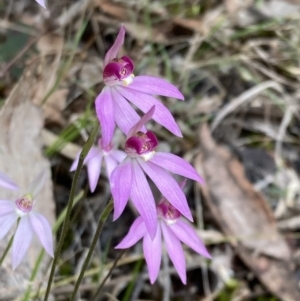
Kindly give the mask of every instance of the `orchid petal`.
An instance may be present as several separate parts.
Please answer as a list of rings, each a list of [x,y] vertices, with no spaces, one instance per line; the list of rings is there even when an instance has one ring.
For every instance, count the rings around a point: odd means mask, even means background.
[[[146,234],[143,240],[143,250],[146,262],[148,267],[151,285],[152,284],[156,281],[160,269],[162,252],[161,231],[160,227],[158,227],[154,239],[151,239],[150,235]]]
[[[50,225],[48,221],[44,216],[40,214],[35,212],[31,212],[29,215],[29,219],[33,230],[34,232],[38,237],[42,245],[48,254],[52,257],[54,257],[54,254],[53,249],[54,251],[53,243],[52,230]]]
[[[158,100],[152,96],[148,94],[140,92],[130,89],[130,85],[129,87],[116,86],[116,90],[125,97],[125,98],[131,102],[145,113],[155,104],[155,111],[152,118],[158,123],[165,127],[172,133],[177,136],[182,137],[182,134],[180,129],[170,111]]]
[[[114,201],[114,213],[113,220],[116,220],[122,213],[128,201],[132,184],[132,159],[128,158],[118,166],[113,171],[110,178],[111,190]]]
[[[173,85],[167,81],[161,78],[150,76],[138,76],[134,77],[133,81],[130,85],[130,88],[134,90],[153,95],[159,95],[169,97],[171,97],[179,99],[184,100],[184,97],[180,91]]]
[[[118,126],[125,135],[127,135],[129,131],[140,119],[140,117],[136,112],[130,105],[126,99],[116,91],[115,92],[115,88],[110,89],[112,92],[114,104],[114,114],[115,122],[116,122]]]
[[[96,156],[100,153],[100,149],[97,147],[95,147],[93,146],[88,153],[84,160],[83,164],[85,164],[95,156]],[[81,153],[80,151],[77,155],[75,160],[74,160],[70,169],[70,171],[75,171],[77,168],[79,160],[80,154]]]
[[[115,58],[116,58],[120,49],[124,42],[125,32],[125,28],[122,24],[118,34],[118,35],[114,43],[110,49],[107,52],[104,59],[104,66],[105,66],[111,61]]]
[[[18,185],[10,178],[5,174],[1,172],[0,173],[0,186],[1,186],[8,189],[15,190],[19,189]]]
[[[39,5],[46,9],[46,4],[44,0],[35,0]]]
[[[4,216],[11,213],[15,211],[16,207],[14,202],[7,200],[0,200],[0,217]]]
[[[168,227],[169,226],[162,222],[161,225],[163,235],[167,251],[171,260],[181,279],[184,285],[185,283],[186,285],[186,267],[185,256],[183,251],[182,246],[179,240],[174,234]]]
[[[205,183],[204,182],[193,167],[186,161],[178,156],[174,155],[175,154],[160,152],[156,152],[154,156],[152,157],[150,161],[155,164],[171,172],[182,176],[188,178],[192,179],[201,183]]]
[[[98,155],[89,160],[87,164],[88,177],[89,183],[90,188],[91,192],[94,192],[97,186],[98,181],[100,176],[101,171],[102,157],[102,153],[99,152]]]
[[[196,233],[192,226],[181,220],[177,220],[176,223],[170,224],[169,227],[177,238],[181,241],[187,245],[196,252],[203,256],[211,259],[211,255],[208,252],[205,246],[201,240]]]
[[[0,240],[4,238],[15,222],[17,221],[18,217],[15,212],[13,212],[11,213],[0,217]]]
[[[151,190],[145,175],[143,171],[137,162],[133,159],[133,168],[132,185],[130,195],[131,199],[135,206],[138,211],[143,218],[145,225],[150,236],[154,238],[157,228],[157,214],[154,197]]]
[[[128,233],[122,240],[115,248],[116,249],[124,249],[132,247],[135,244],[147,233],[146,229],[145,224],[142,217],[140,215],[133,223],[130,228]]]
[[[111,174],[116,167],[118,166],[118,162],[111,156],[109,155],[108,155],[104,156],[104,157],[106,168],[107,176],[109,180],[110,178]]]
[[[102,133],[102,143],[104,147],[108,146],[111,141],[114,131],[115,127],[114,114],[114,109],[112,96],[110,87],[105,87],[102,91],[97,97],[95,101],[96,113],[101,125]]]
[[[110,153],[113,158],[119,163],[121,163],[126,157],[127,156],[125,152],[124,151],[116,150],[112,150]]]
[[[29,187],[28,191],[32,196],[34,200],[42,190],[45,185],[46,180],[47,176],[47,169],[44,169],[38,174],[30,184]]]
[[[151,120],[152,117],[155,111],[155,106],[152,106],[149,111],[145,113],[143,117],[130,129],[128,134],[127,137],[131,137],[132,136],[136,133],[139,132],[148,121]]]
[[[28,215],[22,217],[19,224],[16,232],[14,237],[12,249],[12,262],[13,270],[15,270],[19,265],[23,259],[27,252],[31,243],[33,235],[33,230],[29,221],[29,219]]]
[[[139,158],[138,161],[143,169],[155,184],[158,188],[164,197],[179,211],[187,218],[191,221],[193,221],[192,215],[190,210],[185,196],[182,190],[178,184],[172,176],[162,168],[149,161],[145,162]]]

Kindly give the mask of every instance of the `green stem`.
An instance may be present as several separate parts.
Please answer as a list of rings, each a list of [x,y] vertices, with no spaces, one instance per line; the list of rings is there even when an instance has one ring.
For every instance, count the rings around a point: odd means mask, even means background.
[[[0,267],[1,267],[12,245],[14,239],[15,233],[10,239],[6,248],[0,260]],[[20,219],[21,218],[18,218],[17,223],[17,227],[18,227]]]
[[[0,265],[1,267],[4,260],[6,257],[6,256],[10,249],[11,248],[14,237],[14,234],[10,239],[8,244],[0,260]]]
[[[131,281],[129,285],[127,286],[124,297],[123,296],[122,301],[127,301],[129,300],[131,295],[134,288],[134,285],[138,276],[139,272],[141,269],[143,262],[143,261],[141,258],[140,260],[136,262],[133,272],[132,280]]]
[[[55,269],[63,244],[69,228],[69,222],[75,196],[77,186],[79,177],[83,164],[84,160],[92,146],[98,133],[99,129],[99,123],[93,130],[93,131],[84,145],[79,157],[79,160],[77,168],[75,172],[71,188],[68,204],[67,208],[66,217],[63,224],[62,231],[56,250],[54,258],[51,269],[49,278],[45,295],[44,301],[47,301],[50,293],[52,282],[54,277]]]
[[[92,301],[96,301],[104,285],[108,279],[111,275],[118,262],[124,254],[126,250],[123,250],[116,259],[113,264],[109,272],[103,280],[100,285],[98,289],[91,300]]]
[[[97,243],[105,222],[108,216],[112,210],[113,208],[113,201],[111,200],[107,205],[101,215],[98,224],[97,228],[95,233],[87,256],[84,262],[83,266],[81,270],[78,278],[75,284],[75,285],[70,301],[74,301],[79,288],[80,284],[85,273],[85,271],[89,263]]]

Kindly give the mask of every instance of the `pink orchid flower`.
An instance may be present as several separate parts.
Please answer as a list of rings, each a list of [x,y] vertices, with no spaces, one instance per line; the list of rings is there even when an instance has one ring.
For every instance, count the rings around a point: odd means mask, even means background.
[[[113,149],[111,142],[108,146],[104,147],[101,139],[98,139],[98,146],[93,146],[87,155],[84,161],[84,164],[87,165],[88,175],[89,184],[91,192],[95,191],[101,173],[102,159],[104,158],[108,180],[110,177],[112,172],[119,163],[123,161],[126,156],[126,153],[122,151]],[[78,154],[69,171],[75,171],[78,165],[79,158],[79,154]]]
[[[176,135],[182,137],[181,132],[170,111],[156,98],[151,95],[158,95],[177,98],[184,100],[183,96],[177,88],[163,79],[151,76],[138,76],[134,77],[133,72],[134,66],[132,61],[127,55],[120,58],[117,57],[119,51],[124,42],[125,32],[124,26],[121,26],[119,33],[113,45],[108,51],[105,57],[104,62],[103,79],[106,86],[97,97],[95,103],[97,116],[101,124],[102,130],[103,144],[108,145],[112,138],[116,123],[121,130],[127,135],[131,127],[137,123],[140,117],[130,105],[128,101],[133,104],[145,113],[155,104],[156,108],[153,118],[156,122],[160,124]]]
[[[46,9],[46,4],[45,0],[35,0],[39,5]]]
[[[36,234],[47,253],[53,258],[53,243],[51,226],[45,217],[38,213],[33,211],[34,204],[37,196],[42,189],[44,185],[46,177],[46,172],[42,171],[31,183],[29,188],[28,193],[17,199],[15,202],[7,200],[0,200],[0,239],[6,236],[6,235],[18,219],[20,219],[14,238],[12,248],[12,263],[13,269],[17,268],[25,256],[31,243],[34,233]]]
[[[114,201],[114,220],[116,220],[122,213],[130,197],[133,203],[145,222],[148,231],[151,237],[155,237],[157,226],[157,219],[155,201],[146,177],[147,174],[160,191],[172,204],[177,209],[187,218],[192,221],[192,216],[185,196],[179,185],[169,173],[170,172],[195,180],[199,182],[203,182],[199,175],[191,165],[181,158],[173,154],[160,152],[154,152],[158,142],[155,134],[149,131],[143,133],[141,130],[146,122],[151,119],[154,113],[155,107],[153,106],[129,132],[125,146],[126,158],[113,172],[111,176],[111,190]]]
[[[157,279],[160,268],[162,252],[162,237],[164,238],[165,246],[170,258],[174,265],[183,283],[186,284],[186,265],[184,253],[182,246],[180,242],[183,242],[196,252],[207,258],[211,258],[211,257],[203,243],[198,236],[192,226],[180,218],[181,215],[179,211],[170,204],[166,199],[162,199],[160,203],[157,207],[158,227],[155,237],[152,239],[151,235],[148,231],[145,222],[141,216],[136,219],[132,225],[128,233],[125,237],[115,248],[120,249],[124,249],[129,248],[138,242],[143,237],[143,250],[149,272],[150,280],[152,285]]]

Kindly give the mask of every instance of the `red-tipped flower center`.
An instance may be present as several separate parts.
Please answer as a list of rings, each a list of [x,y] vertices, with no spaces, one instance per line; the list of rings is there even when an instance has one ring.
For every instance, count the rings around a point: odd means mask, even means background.
[[[30,195],[26,195],[17,200],[16,201],[15,203],[18,209],[25,213],[27,213],[31,211],[33,207],[33,200],[31,196]]]
[[[159,213],[164,219],[167,223],[174,223],[181,215],[181,213],[173,206],[166,200],[163,200],[157,207]]]
[[[133,63],[129,57],[125,56],[122,57],[113,59],[111,62],[106,65],[103,71],[103,77],[104,81],[119,80],[124,80],[130,76],[132,76],[133,71],[134,67]]]
[[[148,153],[153,152],[158,144],[157,138],[153,132],[149,131],[145,133],[141,132],[136,133],[136,134],[128,139],[125,144],[125,152],[129,155],[144,155]]]

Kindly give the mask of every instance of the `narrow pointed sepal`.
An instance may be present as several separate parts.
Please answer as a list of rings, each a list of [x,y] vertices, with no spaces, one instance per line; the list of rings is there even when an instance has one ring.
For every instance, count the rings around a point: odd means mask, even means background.
[[[19,189],[18,185],[9,177],[5,174],[1,172],[0,173],[0,186],[1,186],[8,189],[15,190]]]
[[[132,183],[132,163],[130,158],[124,160],[118,167],[116,167],[112,173],[110,178],[111,190],[114,201],[114,209],[113,220],[116,220],[122,213],[128,201],[130,194]]]
[[[179,240],[169,228],[165,223],[161,223],[161,226],[164,239],[167,251],[171,260],[174,265],[175,268],[178,273],[183,284],[186,284],[186,265],[184,252],[181,244]]]
[[[191,164],[186,161],[178,156],[170,153],[158,152],[153,157],[150,161],[161,167],[171,172],[182,176],[199,182],[203,184],[204,182],[203,180],[196,171],[191,165]]]
[[[35,0],[39,5],[46,9],[46,2],[43,0]]]
[[[14,203],[14,202],[7,200],[0,200],[0,217],[10,214],[15,212],[16,207]]]
[[[34,212],[29,213],[29,218],[32,229],[39,239],[42,245],[48,254],[52,257],[54,257],[54,251],[52,233],[51,227],[49,223],[46,218],[42,215],[38,213]]]
[[[125,28],[122,24],[118,34],[118,35],[114,43],[110,49],[107,52],[104,59],[104,66],[105,66],[111,61],[115,58],[117,58],[118,53],[120,49],[124,42],[125,34]]]
[[[28,250],[32,240],[33,234],[33,230],[30,223],[28,215],[23,217],[22,217],[19,224],[16,232],[14,237],[12,249],[12,262],[13,270],[14,270],[19,266],[26,254]]]
[[[112,96],[111,91],[109,87],[105,87],[102,91],[97,97],[95,101],[95,105],[96,111],[97,116],[101,125],[102,137],[102,143],[104,147],[107,147],[110,143],[112,139],[115,127],[114,109]]]
[[[152,118],[155,111],[155,106],[152,106],[148,112],[146,112],[144,116],[129,130],[128,137],[130,137],[134,135],[135,133],[139,132],[146,123]]]
[[[32,196],[34,200],[37,196],[42,190],[45,184],[47,176],[47,169],[45,169],[39,173],[30,184],[28,191],[28,194],[29,192]]]
[[[94,157],[87,162],[87,167],[89,184],[91,192],[94,192],[97,186],[100,176],[101,172],[102,158],[103,157],[101,153],[98,153],[98,155]]]
[[[159,95],[163,96],[176,98],[179,99],[184,100],[184,97],[180,91],[173,85],[164,79],[152,76],[136,76],[130,86],[130,88],[141,92],[153,95]]]
[[[137,162],[134,159],[132,165],[133,170],[132,177],[132,182],[130,196],[133,203],[143,219],[148,232],[151,238],[154,238],[157,230],[157,215],[154,197],[149,185],[149,184],[143,171]]]
[[[169,225],[169,228],[179,240],[188,246],[196,252],[205,257],[210,259],[212,258],[205,246],[191,225],[190,225],[186,222],[181,220],[177,220],[177,222],[173,224]]]
[[[158,276],[160,268],[161,263],[162,251],[162,247],[161,230],[158,226],[157,231],[155,236],[153,239],[149,236],[151,235],[146,234],[143,240],[143,250],[145,258],[148,268],[150,279],[151,284],[153,284],[156,280]]]
[[[116,249],[124,249],[132,247],[135,244],[146,234],[146,228],[142,217],[140,215],[133,223],[130,228],[128,233],[122,240],[115,248]]]
[[[0,217],[0,240],[4,238],[7,234],[11,228],[15,223],[17,221],[18,217],[15,212],[12,212],[8,214]]]

